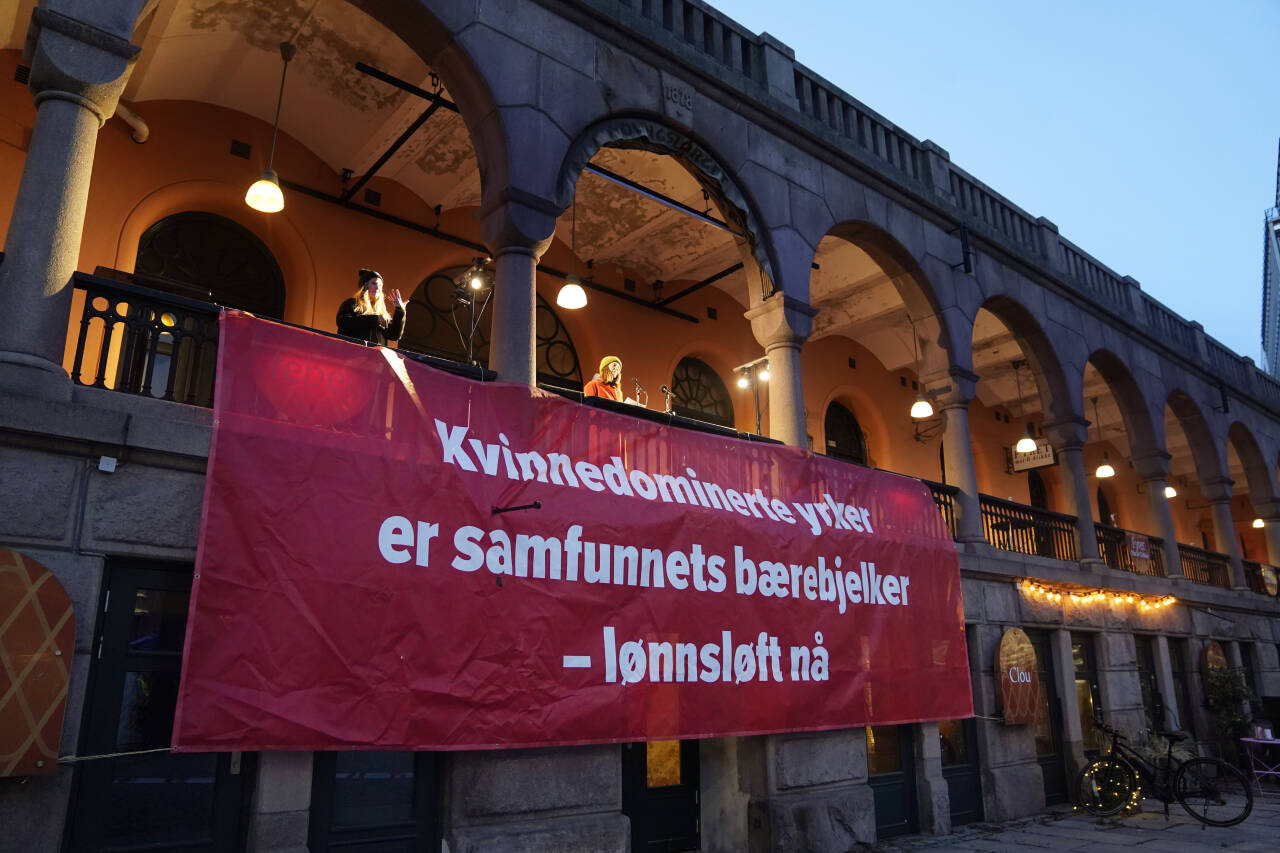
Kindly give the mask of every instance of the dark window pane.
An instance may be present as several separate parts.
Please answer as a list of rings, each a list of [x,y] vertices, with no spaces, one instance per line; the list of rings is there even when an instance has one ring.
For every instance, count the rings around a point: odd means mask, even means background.
[[[415,754],[411,752],[344,752],[336,754],[333,819],[333,828],[347,828],[385,826],[412,822],[415,814],[414,777]]]
[[[124,672],[124,683],[116,741],[117,751],[130,751],[167,747],[170,743],[180,673],[155,671],[139,672]]]
[[[902,771],[899,728],[895,726],[873,727],[868,726],[866,730],[868,773],[873,775]]]
[[[189,593],[170,590],[138,589],[136,593],[131,630],[128,643],[130,651],[157,651],[181,653],[184,641],[189,599]]]
[[[970,755],[969,745],[965,737],[964,720],[939,721],[940,748],[941,752],[941,762],[943,766],[950,766],[971,763],[972,759]]]
[[[109,842],[128,842],[131,846],[151,843],[168,845],[183,842],[210,841],[214,800],[214,781],[217,756],[209,753],[161,754],[121,759],[114,761],[114,772],[107,792],[106,825],[103,829],[103,838]]]

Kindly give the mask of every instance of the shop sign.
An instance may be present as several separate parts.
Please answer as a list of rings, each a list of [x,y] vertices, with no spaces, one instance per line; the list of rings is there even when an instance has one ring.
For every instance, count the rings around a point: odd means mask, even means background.
[[[1007,451],[1012,461],[1012,471],[1019,472],[1054,465],[1056,461],[1053,447],[1047,438],[1036,438],[1036,450],[1021,454],[1011,447]]]
[[[1034,722],[1039,704],[1039,682],[1037,661],[1034,647],[1022,628],[1012,627],[1006,629],[999,645],[996,663],[996,673],[1000,686],[998,693],[1005,724],[1010,725],[1030,723]]]
[[[962,718],[972,713],[958,564],[954,544],[927,488],[918,480],[841,463],[795,449],[682,430],[584,405],[517,384],[475,382],[432,369],[397,355],[230,312],[221,321],[213,437],[173,744],[177,749],[465,749],[740,735]]]
[[[1280,592],[1280,585],[1278,585],[1276,568],[1268,565],[1263,565],[1260,570],[1262,582],[1265,590],[1267,594],[1274,597]]]
[[[0,777],[54,774],[56,767],[68,689],[75,630],[74,610],[66,590],[45,566],[16,551],[0,548]]]

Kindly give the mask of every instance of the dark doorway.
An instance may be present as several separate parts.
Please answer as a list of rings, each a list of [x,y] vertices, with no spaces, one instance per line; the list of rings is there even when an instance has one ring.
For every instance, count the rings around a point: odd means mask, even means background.
[[[1102,487],[1100,485],[1096,491],[1096,498],[1099,516],[1098,521],[1102,524],[1113,527],[1117,526],[1117,522],[1112,512],[1110,503]]]
[[[1093,721],[1102,711],[1099,680],[1092,634],[1072,632],[1071,636],[1076,702],[1081,726],[1085,755],[1091,759],[1096,758],[1107,745],[1107,737],[1097,730]]]
[[[827,408],[824,421],[824,429],[826,448],[826,455],[839,459],[861,465],[867,465],[867,454],[864,436],[854,413],[844,406],[833,401]]]
[[[699,749],[697,740],[668,740],[627,744],[623,746],[622,779],[623,811],[631,821],[631,850],[635,853],[675,853],[700,849]]]
[[[1049,634],[1044,631],[1026,630],[1027,634],[1035,650],[1037,661],[1037,673],[1040,685],[1040,700],[1034,724],[1034,732],[1037,760],[1042,772],[1046,805],[1066,802],[1068,794],[1065,763],[1061,738],[1062,726],[1062,711],[1061,698],[1058,692]]]
[[[314,757],[308,847],[312,853],[328,851],[358,851],[435,850],[440,848],[438,819],[439,757],[433,752],[404,752],[349,751],[345,752],[317,752]]]
[[[1048,510],[1047,488],[1041,475],[1036,470],[1031,470],[1027,472],[1028,478],[1028,493],[1031,507]],[[1041,556],[1056,557],[1051,531],[1046,525],[1037,525],[1033,528],[1036,545],[1036,553]]]
[[[877,837],[881,839],[918,831],[913,736],[912,727],[902,726],[866,727],[868,774],[868,782],[874,794]]]
[[[951,825],[956,826],[982,820],[984,816],[982,794],[980,766],[976,740],[976,724],[973,718],[939,722],[939,731],[942,771],[949,790]]]
[[[76,767],[66,833],[66,849],[74,851],[132,851],[153,850],[227,851],[245,849],[247,779],[252,776],[252,756],[238,753],[169,753],[161,750],[170,745],[178,687],[192,576],[190,565],[108,564],[104,586],[102,626],[97,642],[99,653],[92,667],[79,750],[80,755],[126,754],[80,763]]]

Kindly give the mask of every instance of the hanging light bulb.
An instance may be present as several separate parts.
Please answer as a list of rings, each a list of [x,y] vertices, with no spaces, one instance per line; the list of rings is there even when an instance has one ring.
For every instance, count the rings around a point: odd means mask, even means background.
[[[587,297],[585,291],[576,275],[568,275],[558,294],[556,302],[559,307],[574,310],[584,307],[587,303]]]
[[[928,418],[934,415],[934,411],[932,406],[923,393],[919,393],[910,410],[910,418],[918,420]]]
[[[1037,445],[1032,432],[1032,425],[1028,422],[1026,434],[1019,439],[1014,448],[1015,452],[1025,454],[1037,451]],[[1025,415],[1025,408],[1021,389],[1020,370],[1023,364],[1021,359],[1013,360],[1013,366],[1015,373],[1015,380],[1017,388],[1019,408]]]
[[[1102,479],[1113,477],[1116,472],[1109,462],[1108,455],[1104,450],[1102,462],[1096,469],[1095,474],[1097,478]]]
[[[279,45],[283,64],[281,82],[278,97],[272,139],[267,168],[263,171],[260,178],[250,186],[245,196],[245,203],[253,209],[266,213],[280,212],[284,206],[284,200],[278,177],[273,168],[274,154],[278,133],[285,81],[289,63],[296,53],[296,46],[290,42],[284,42]]]
[[[566,309],[574,310],[585,307],[587,303],[587,296],[579,278],[575,275],[576,257],[576,192],[571,209],[571,269],[557,295],[556,302],[558,306]]]
[[[1177,495],[1177,491],[1175,487],[1171,485],[1165,485],[1163,492],[1166,499],[1174,499]]]
[[[1260,518],[1255,518],[1252,523],[1252,527],[1256,529],[1264,528],[1265,524],[1264,520]]]
[[[1037,444],[1034,438],[1030,434],[1030,430],[1028,433],[1019,439],[1015,447],[1015,452],[1020,453],[1031,453],[1037,451]]]

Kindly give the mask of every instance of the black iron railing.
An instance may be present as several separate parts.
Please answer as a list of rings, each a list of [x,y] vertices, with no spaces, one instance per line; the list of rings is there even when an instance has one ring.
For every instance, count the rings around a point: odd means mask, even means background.
[[[1230,564],[1228,556],[1182,544],[1178,545],[1184,575],[1190,580],[1198,583],[1226,588],[1231,588],[1230,571]]]
[[[1097,542],[1101,558],[1111,568],[1136,574],[1161,577],[1166,576],[1162,539],[1106,525],[1095,523]]]
[[[1027,506],[985,495],[979,495],[984,533],[987,542],[995,547],[1028,555],[1049,557],[1066,561],[1077,561],[1076,534],[1076,517]]]
[[[943,519],[954,540],[957,536],[955,505],[955,498],[959,491],[957,487],[925,480],[923,481],[929,488],[934,500],[942,514]]]
[[[1256,593],[1264,595],[1270,595],[1263,577],[1263,564],[1255,561],[1243,560],[1244,573],[1249,589]]]
[[[80,384],[203,406],[212,405],[219,309],[214,305],[77,272],[73,279],[76,299],[83,299],[71,373],[72,379]]]

